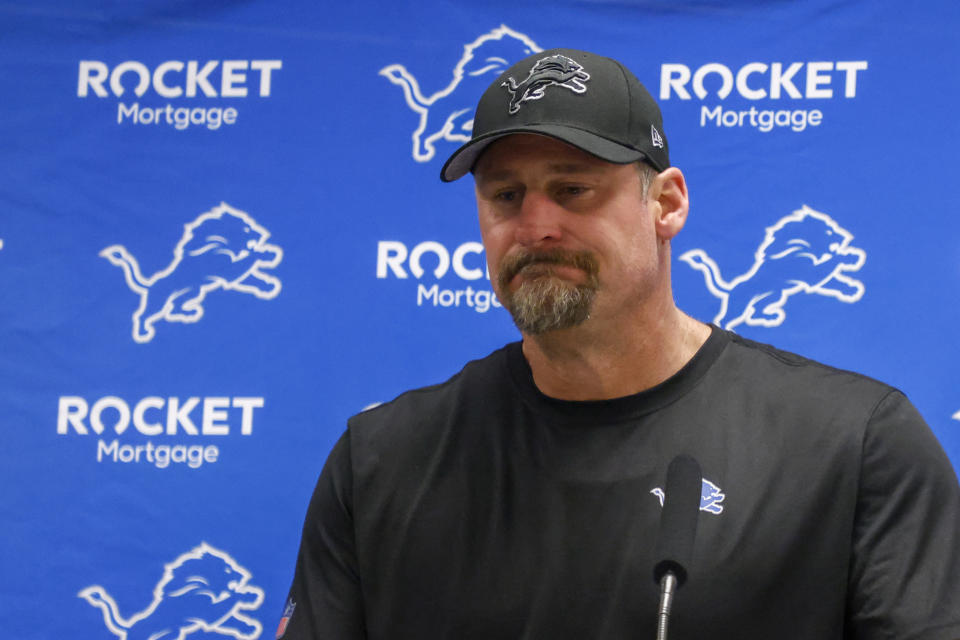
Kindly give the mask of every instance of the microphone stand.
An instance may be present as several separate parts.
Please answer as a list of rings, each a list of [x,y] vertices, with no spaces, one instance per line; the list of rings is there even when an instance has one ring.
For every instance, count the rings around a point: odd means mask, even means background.
[[[661,579],[661,593],[658,613],[657,634],[657,640],[667,640],[667,633],[670,613],[676,588],[678,583],[677,578],[672,571],[667,571]]]

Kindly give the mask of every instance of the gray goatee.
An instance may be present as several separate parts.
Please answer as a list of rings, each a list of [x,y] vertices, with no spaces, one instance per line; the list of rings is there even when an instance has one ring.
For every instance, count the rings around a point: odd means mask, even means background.
[[[504,298],[501,302],[510,312],[517,327],[523,332],[530,335],[539,335],[553,330],[569,328],[579,325],[589,317],[592,304],[598,288],[598,263],[590,252],[552,249],[538,252],[524,251],[510,255],[501,262],[498,278],[499,288]],[[575,284],[556,276],[553,269],[553,265],[570,266],[585,272],[586,279],[583,283]],[[512,292],[508,288],[508,284],[518,273],[524,276],[524,282]]]

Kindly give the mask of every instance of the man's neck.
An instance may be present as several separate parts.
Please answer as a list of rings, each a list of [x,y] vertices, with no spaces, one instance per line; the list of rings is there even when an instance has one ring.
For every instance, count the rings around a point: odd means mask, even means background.
[[[615,329],[590,326],[590,319],[579,327],[551,332],[537,336],[524,336],[523,353],[531,368],[536,387],[547,396],[567,400],[596,400],[616,398],[634,394],[659,384],[679,371],[695,354],[711,334],[711,327],[692,319],[671,304],[668,309],[645,322],[636,322]]]

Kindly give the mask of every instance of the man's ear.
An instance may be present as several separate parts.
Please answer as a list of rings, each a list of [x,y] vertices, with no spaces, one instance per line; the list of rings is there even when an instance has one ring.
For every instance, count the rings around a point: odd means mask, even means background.
[[[678,234],[685,224],[689,208],[688,194],[684,176],[678,168],[670,167],[656,176],[651,187],[650,197],[655,200],[659,207],[655,207],[656,213],[655,226],[658,237],[662,240],[669,240]]]

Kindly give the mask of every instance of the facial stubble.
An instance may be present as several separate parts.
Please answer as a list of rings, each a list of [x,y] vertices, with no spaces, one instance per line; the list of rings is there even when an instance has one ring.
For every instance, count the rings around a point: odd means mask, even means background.
[[[517,327],[524,333],[530,335],[540,335],[550,331],[574,327],[579,325],[589,318],[592,304],[599,286],[598,272],[599,268],[595,258],[590,252],[553,249],[536,252],[524,251],[512,254],[501,262],[498,278],[498,283],[503,305],[510,312]],[[572,267],[583,272],[585,277],[583,282],[576,283],[557,276],[554,266]],[[521,284],[511,291],[510,284],[516,275],[522,276]]]

